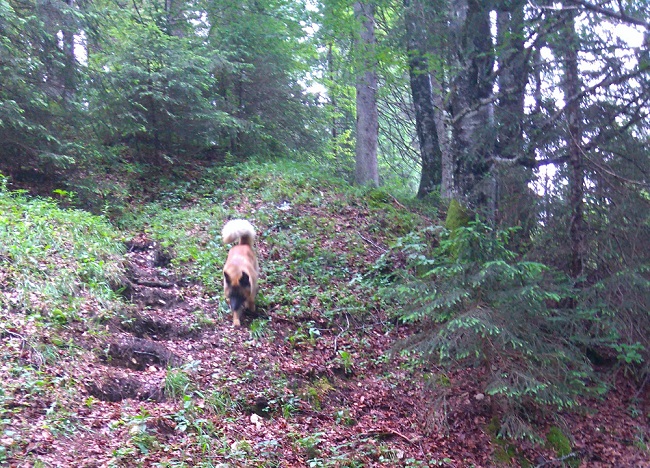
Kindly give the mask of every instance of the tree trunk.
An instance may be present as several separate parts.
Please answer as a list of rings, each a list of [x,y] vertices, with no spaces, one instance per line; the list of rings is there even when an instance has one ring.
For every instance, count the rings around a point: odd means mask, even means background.
[[[62,31],[62,41],[63,51],[65,59],[65,63],[63,71],[63,91],[62,96],[65,105],[74,95],[76,91],[77,81],[77,71],[76,67],[77,63],[75,55],[75,37],[76,29],[73,24],[69,25],[66,25]],[[65,2],[69,8],[74,8],[74,0],[65,0]]]
[[[501,158],[515,159],[521,156],[523,146],[522,127],[524,116],[524,104],[525,86],[527,82],[527,69],[524,54],[524,26],[523,5],[515,5],[510,11],[497,11],[497,51],[499,98],[498,104],[495,109],[495,117],[498,130],[497,137],[496,152]]]
[[[165,0],[165,10],[167,18],[168,34],[177,37],[184,37],[184,24],[183,9],[186,4],[180,0]]]
[[[577,97],[582,89],[579,75],[578,58],[579,38],[575,30],[575,12],[569,11],[570,17],[563,31],[562,43],[564,50],[564,75],[563,86],[567,127],[567,147],[569,170],[569,203],[570,209],[569,234],[571,246],[570,271],[571,276],[576,279],[582,276],[584,270],[585,242],[584,197],[584,164],[581,145],[582,137],[582,123],[580,101]]]
[[[479,0],[455,0],[453,7],[456,13],[451,24],[451,32],[458,73],[452,81],[451,107],[452,111],[452,149],[455,161],[454,183],[456,195],[462,198],[465,204],[479,210],[488,208],[495,196],[493,186],[488,176],[488,166],[487,161],[493,149],[494,140],[492,106],[489,99],[492,94],[493,79],[492,74],[493,58],[492,41],[490,27],[489,7]]]
[[[337,137],[338,137],[336,113],[335,111],[337,105],[336,98],[332,90],[329,94],[330,100],[330,104],[332,109],[331,130],[331,134],[333,145],[333,155],[336,159],[338,151]],[[331,42],[328,46],[327,58],[328,72],[328,78],[332,84],[335,79],[334,72],[334,64],[333,45]]]
[[[412,98],[415,110],[416,128],[420,148],[421,160],[421,177],[417,197],[422,198],[439,186],[442,178],[442,155],[437,133],[433,90],[426,53],[425,43],[426,37],[425,26],[420,19],[424,19],[419,0],[404,0],[407,50],[409,61],[409,73]]]
[[[433,89],[434,105],[438,111],[434,114],[436,121],[436,125],[438,132],[438,139],[441,152],[441,197],[445,199],[451,199],[455,198],[455,189],[453,177],[454,173],[454,160],[449,133],[449,121],[445,108],[445,104],[443,96],[444,92],[442,84],[438,81],[434,75],[430,75]]]
[[[528,68],[526,60],[524,42],[524,1],[506,3],[507,9],[497,12],[497,51],[499,98],[495,108],[496,140],[495,152],[498,157],[513,162],[502,167],[497,167],[496,172],[498,182],[497,217],[499,224],[506,226],[518,226],[522,228],[518,237],[522,239],[526,237],[536,221],[532,207],[536,206],[528,183],[533,179],[533,170],[513,161],[523,158],[524,142],[522,127],[525,120],[524,105],[525,88],[528,80]]]
[[[356,92],[356,105],[357,113],[356,126],[357,130],[356,151],[356,163],[355,180],[357,184],[379,186],[379,181],[377,155],[378,139],[378,113],[376,96],[377,86],[377,74],[374,53],[375,38],[374,27],[374,5],[355,1],[354,8],[355,17],[360,21],[361,27],[358,43],[360,58],[359,62],[360,66],[357,73]]]

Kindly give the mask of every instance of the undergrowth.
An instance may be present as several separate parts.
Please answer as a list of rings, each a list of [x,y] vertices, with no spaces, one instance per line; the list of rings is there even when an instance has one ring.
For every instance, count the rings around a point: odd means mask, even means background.
[[[0,187],[0,337],[0,358],[3,364],[0,368],[0,431],[3,435],[0,451],[0,465],[14,452],[21,453],[30,441],[22,438],[23,429],[32,423],[23,416],[23,412],[44,405],[44,428],[55,437],[71,437],[79,428],[80,424],[73,401],[78,401],[81,387],[71,371],[51,371],[52,367],[73,368],[76,357],[83,351],[66,333],[74,326],[84,330],[89,334],[101,332],[100,324],[117,313],[125,305],[117,292],[123,277],[123,244],[114,229],[104,219],[79,210],[62,209],[53,200],[27,197],[23,192],[8,192],[3,183]]]
[[[427,235],[432,231],[414,232],[400,239],[394,246],[394,251],[383,256],[375,266],[375,281],[388,300],[395,302],[401,321],[422,323],[422,332],[404,341],[401,346],[419,351],[424,358],[451,369],[460,369],[469,366],[484,368],[480,390],[494,399],[501,414],[500,435],[517,439],[525,437],[541,440],[537,434],[534,415],[541,409],[560,411],[577,407],[580,396],[605,391],[605,386],[597,380],[584,351],[589,346],[608,345],[608,331],[598,315],[586,310],[572,307],[576,294],[568,278],[540,263],[522,260],[507,247],[512,231],[496,231],[477,221],[450,232],[441,228],[435,232],[437,238],[435,246]],[[387,283],[381,273],[397,253],[407,256],[410,269],[402,271],[402,276]],[[596,326],[601,330],[598,334],[593,333]]]
[[[40,315],[52,322],[60,324],[92,315],[98,317],[111,315],[119,304],[119,298],[115,291],[123,281],[123,245],[114,229],[103,218],[91,215],[83,211],[62,209],[52,200],[37,198],[29,198],[19,192],[10,192],[1,186],[0,191],[0,270],[3,292],[0,298],[4,310],[22,310],[27,316]]]
[[[45,424],[49,435],[70,438],[88,428],[79,406],[81,385],[74,374],[76,356],[86,352],[64,331],[75,329],[78,336],[104,332],[95,325],[127,306],[118,294],[123,275],[123,238],[142,233],[163,246],[182,285],[200,284],[212,306],[196,310],[197,318],[218,329],[219,317],[205,315],[222,302],[221,271],[227,252],[220,239],[220,229],[229,218],[247,218],[256,226],[261,269],[260,315],[251,318],[244,337],[227,331],[215,345],[231,354],[209,372],[200,365],[163,369],[166,406],[152,415],[156,402],[125,402],[108,429],[125,437],[111,455],[115,466],[128,466],[142,457],[167,453],[164,466],[184,466],[185,452],[198,454],[208,467],[216,459],[244,466],[281,466],[277,450],[286,439],[250,440],[231,429],[243,421],[263,428],[266,420],[287,422],[284,435],[311,466],[363,466],[349,455],[407,466],[425,466],[423,461],[407,458],[387,440],[355,440],[325,447],[324,431],[300,430],[290,424],[309,411],[329,417],[342,432],[361,424],[366,413],[358,411],[357,400],[339,389],[341,382],[351,383],[347,388],[362,387],[366,371],[370,378],[397,388],[400,381],[417,378],[419,355],[451,369],[475,365],[483,370],[482,389],[500,411],[498,427],[501,436],[534,437],[530,407],[572,408],[588,389],[598,388],[582,351],[594,337],[585,335],[585,325],[600,326],[593,312],[568,308],[576,293],[547,266],[519,259],[508,248],[508,233],[497,233],[477,222],[450,234],[410,209],[420,203],[400,201],[383,189],[349,188],[343,182],[295,162],[250,162],[234,166],[219,166],[203,171],[197,179],[168,181],[156,191],[163,196],[132,208],[119,207],[113,227],[102,217],[60,207],[54,202],[0,189],[0,332],[3,336],[0,399],[2,405],[0,463],[26,451],[29,441],[20,439],[20,431],[29,423],[20,412],[47,397]],[[240,343],[264,357],[264,343],[283,341],[297,368],[281,369],[272,363],[263,368],[246,367],[235,350]],[[417,324],[422,333],[408,340],[395,368],[390,368],[390,357],[373,348],[382,332],[390,331],[398,321]],[[425,375],[431,383],[452,392],[453,383],[446,373]],[[619,344],[619,355],[634,363],[636,349]],[[249,395],[239,390],[267,378],[261,390]],[[437,202],[428,205],[426,216],[437,217]],[[236,364],[235,372],[217,373],[225,364]],[[100,405],[90,396],[84,406]],[[311,366],[311,373],[303,373],[302,365]],[[371,374],[380,367],[382,376]]]

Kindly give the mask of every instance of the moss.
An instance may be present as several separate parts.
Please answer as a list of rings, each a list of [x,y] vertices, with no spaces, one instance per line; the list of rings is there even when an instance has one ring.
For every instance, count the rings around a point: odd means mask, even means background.
[[[332,385],[326,377],[321,377],[312,384],[305,389],[304,394],[306,398],[312,405],[315,409],[320,411],[322,408],[323,399],[330,391],[334,389]]]
[[[570,439],[557,427],[555,426],[551,427],[546,437],[546,447],[554,450],[558,457],[565,457],[573,452]],[[569,467],[578,467],[581,461],[577,458],[569,458],[566,462]]]
[[[371,203],[369,205],[379,207],[382,205],[391,204],[392,200],[392,196],[383,190],[376,188],[371,188],[368,193],[367,196]]]
[[[546,446],[555,450],[558,456],[565,456],[572,452],[570,441],[568,437],[562,433],[562,431],[557,427],[552,427],[549,431],[546,437]]]
[[[451,387],[451,381],[448,375],[444,373],[441,373],[436,376],[436,380],[437,384],[443,387],[447,387],[447,388]]]
[[[453,233],[457,229],[468,225],[470,218],[467,209],[460,204],[460,202],[455,199],[452,199],[449,206],[446,219],[445,224],[446,229]]]
[[[501,427],[499,419],[497,416],[493,416],[490,420],[488,424],[486,425],[485,429],[488,435],[490,435],[493,440],[496,440]]]
[[[513,447],[509,445],[505,444],[499,444],[496,449],[493,455],[494,461],[498,464],[504,464],[508,465],[512,463],[515,456],[515,451]]]

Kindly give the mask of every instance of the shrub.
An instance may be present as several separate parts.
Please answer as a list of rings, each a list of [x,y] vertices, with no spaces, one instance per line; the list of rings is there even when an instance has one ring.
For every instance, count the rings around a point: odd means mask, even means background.
[[[388,286],[401,305],[401,319],[406,322],[422,322],[422,331],[399,345],[420,351],[424,357],[452,369],[471,365],[484,367],[483,392],[494,397],[503,411],[500,435],[516,438],[534,436],[529,417],[532,407],[571,408],[577,404],[576,397],[589,388],[591,367],[583,352],[584,346],[595,337],[587,335],[585,324],[593,320],[592,316],[579,314],[571,307],[573,291],[564,277],[543,264],[521,260],[507,246],[513,231],[495,231],[486,225],[476,221],[456,228],[453,233],[443,229],[439,246],[431,249],[422,237],[410,236],[408,241],[397,244],[410,260],[412,273],[403,284]]]

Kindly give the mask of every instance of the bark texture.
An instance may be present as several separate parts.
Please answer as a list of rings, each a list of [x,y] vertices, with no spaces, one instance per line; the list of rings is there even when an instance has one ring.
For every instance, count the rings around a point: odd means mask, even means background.
[[[429,65],[426,55],[426,26],[420,0],[404,0],[405,14],[406,45],[409,62],[409,73],[412,98],[415,112],[416,130],[420,149],[421,161],[421,177],[417,197],[422,198],[441,185],[442,175],[442,154],[438,138],[437,121],[435,113],[434,96],[434,90],[429,69]]]
[[[456,195],[462,198],[472,208],[485,209],[494,198],[494,189],[488,176],[488,158],[493,149],[494,138],[493,125],[493,110],[490,99],[492,95],[493,81],[492,71],[493,63],[493,50],[490,26],[490,7],[483,2],[478,0],[455,0],[451,6],[456,11],[450,24],[451,38],[454,48],[457,73],[452,82],[451,108],[452,114],[452,149],[455,161],[454,181]]]
[[[357,131],[355,180],[357,184],[379,186],[379,180],[377,156],[378,136],[377,81],[377,75],[374,54],[375,37],[374,24],[374,5],[355,1],[354,8],[354,13],[361,25],[358,43],[360,56],[360,68],[357,74],[356,91],[356,102],[357,116],[356,125]]]
[[[570,17],[563,31],[564,65],[564,79],[563,83],[564,99],[566,104],[565,111],[567,126],[567,146],[569,170],[569,203],[570,209],[569,232],[571,247],[570,272],[573,278],[579,278],[583,273],[583,269],[585,253],[584,186],[584,164],[582,146],[581,148],[582,134],[581,124],[582,120],[579,96],[582,87],[581,85],[578,64],[578,55],[579,39],[575,30],[575,12],[569,12]]]

